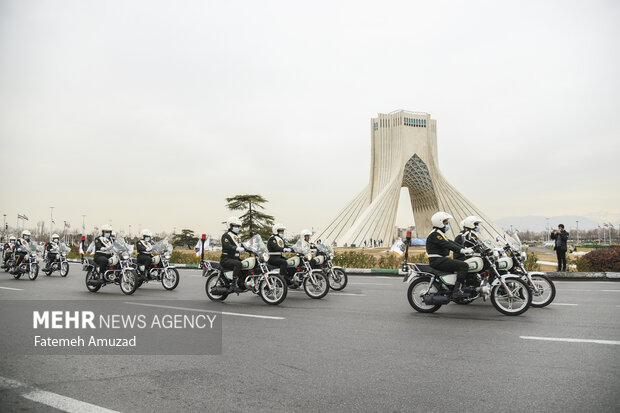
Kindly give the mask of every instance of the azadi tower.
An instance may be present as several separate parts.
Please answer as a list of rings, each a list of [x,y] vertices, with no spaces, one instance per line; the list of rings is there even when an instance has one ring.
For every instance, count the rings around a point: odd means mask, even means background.
[[[313,236],[315,240],[319,239],[330,244],[334,242],[339,246],[354,244],[360,246],[364,241],[383,240],[383,246],[393,243],[396,232],[395,220],[402,186],[408,189],[418,237],[426,237],[432,227],[429,219],[436,211],[446,211],[454,217],[448,235],[452,240],[458,234],[460,221],[470,215],[477,215],[485,221],[481,229],[482,238],[494,241],[497,236],[513,241],[509,236],[457,190],[445,180],[439,168],[437,149],[437,122],[428,114],[401,110],[386,114],[380,114],[371,120],[371,163],[369,183],[328,225]]]

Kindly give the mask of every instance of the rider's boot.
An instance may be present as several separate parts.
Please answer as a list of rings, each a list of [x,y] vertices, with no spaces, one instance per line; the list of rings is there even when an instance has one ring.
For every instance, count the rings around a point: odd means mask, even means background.
[[[246,290],[244,286],[243,280],[240,278],[236,278],[238,279],[233,279],[233,281],[231,283],[232,287],[232,291],[236,293],[244,292]]]
[[[461,281],[457,280],[455,283],[454,288],[452,294],[452,298],[464,298],[469,297],[467,293],[463,291],[463,284]]]

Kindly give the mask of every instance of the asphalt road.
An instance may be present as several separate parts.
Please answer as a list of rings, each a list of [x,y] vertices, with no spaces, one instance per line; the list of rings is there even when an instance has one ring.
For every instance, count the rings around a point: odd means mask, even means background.
[[[55,411],[50,404],[71,412],[102,409],[130,412],[185,411],[397,411],[444,412],[455,411],[496,412],[500,411],[617,412],[620,398],[620,282],[556,281],[558,291],[554,304],[544,309],[532,308],[522,316],[510,317],[498,313],[489,302],[476,302],[467,306],[447,305],[434,314],[417,314],[406,301],[406,286],[399,277],[351,276],[347,288],[340,294],[329,293],[323,300],[312,300],[302,292],[292,290],[284,303],[277,307],[265,305],[259,297],[249,294],[229,297],[224,303],[209,302],[204,291],[204,280],[196,270],[182,270],[179,287],[170,293],[157,284],[147,284],[130,297],[123,295],[117,286],[106,286],[98,293],[87,293],[79,266],[73,264],[68,278],[40,276],[36,281],[18,280],[0,272],[0,300],[30,299],[41,300],[200,300],[202,309],[241,314],[223,316],[223,354],[211,356],[40,356],[0,355],[0,411]],[[597,340],[602,342],[547,341],[551,338]],[[276,318],[245,317],[241,315],[271,316]]]

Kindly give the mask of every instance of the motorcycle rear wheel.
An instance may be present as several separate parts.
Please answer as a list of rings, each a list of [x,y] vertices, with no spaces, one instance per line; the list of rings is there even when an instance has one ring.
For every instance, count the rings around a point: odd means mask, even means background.
[[[95,275],[95,271],[93,270],[88,270],[86,274],[85,280],[87,289],[91,292],[96,292],[101,288],[102,284],[94,285],[90,285],[89,282],[91,280],[98,280],[98,279]]]
[[[513,296],[514,297],[510,297],[501,284],[494,286],[491,291],[491,301],[496,310],[505,315],[514,316],[522,314],[530,307],[532,300],[532,294],[528,285],[520,279],[516,278],[510,278],[505,280],[505,282]]]
[[[550,304],[554,300],[556,293],[555,285],[547,276],[540,274],[531,275],[531,277],[533,282],[538,291],[534,291],[532,287],[532,300],[531,307],[541,308],[546,306]]]
[[[322,271],[318,270],[313,270],[312,274],[316,280],[316,284],[312,284],[311,276],[310,274],[304,279],[303,284],[304,290],[309,297],[315,299],[320,299],[324,297],[328,293],[329,289],[329,283],[328,278]]]
[[[211,292],[211,289],[215,287],[227,287],[224,283],[220,278],[218,273],[215,272],[208,276],[206,281],[205,286],[206,293],[209,299],[213,301],[224,301],[228,297],[228,293],[220,295],[216,295]]]
[[[344,289],[348,282],[348,277],[343,269],[338,268],[331,270],[331,274],[328,274],[330,288],[336,291],[340,291]]]
[[[418,278],[410,283],[407,293],[408,300],[411,306],[417,311],[423,313],[432,313],[438,310],[443,304],[431,305],[425,304],[421,294],[427,290],[430,280],[429,278]],[[429,293],[435,293],[439,292],[439,287],[436,282],[430,287]]]

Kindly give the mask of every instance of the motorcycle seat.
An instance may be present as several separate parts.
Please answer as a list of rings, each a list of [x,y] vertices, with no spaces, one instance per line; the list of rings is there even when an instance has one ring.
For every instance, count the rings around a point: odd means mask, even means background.
[[[450,274],[452,274],[452,272],[448,272],[439,270],[434,268],[428,264],[415,264],[419,271],[427,273],[430,273],[438,276],[442,276]]]

